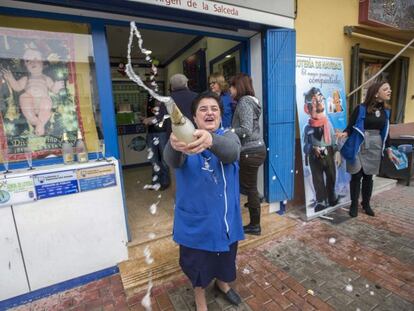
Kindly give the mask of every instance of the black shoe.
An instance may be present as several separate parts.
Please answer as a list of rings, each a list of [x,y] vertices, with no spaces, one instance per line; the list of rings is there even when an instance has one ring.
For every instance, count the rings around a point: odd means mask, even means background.
[[[367,215],[374,217],[375,215],[374,211],[372,210],[370,206],[366,206],[368,207],[363,207],[364,210]]]
[[[321,203],[317,203],[315,206],[315,212],[318,212],[323,210],[327,208],[329,206],[324,205],[326,204]]]
[[[231,288],[226,293],[221,290],[217,284],[217,282],[214,282],[216,290],[223,294],[227,301],[236,306],[238,306],[242,301],[238,293]]]
[[[353,218],[358,216],[358,211],[354,209],[350,209],[349,213],[350,217],[354,217]]]
[[[244,233],[246,234],[257,235],[261,235],[261,229],[260,225],[254,225],[248,224],[250,225],[243,226]]]
[[[336,206],[339,202],[344,196],[345,195],[338,195],[334,201],[329,203],[329,206]]]

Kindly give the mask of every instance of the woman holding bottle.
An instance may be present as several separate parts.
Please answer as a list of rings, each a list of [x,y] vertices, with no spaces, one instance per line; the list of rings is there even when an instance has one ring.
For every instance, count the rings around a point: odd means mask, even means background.
[[[177,188],[174,215],[173,240],[180,245],[180,267],[193,284],[197,311],[207,311],[205,289],[215,278],[215,286],[231,304],[238,305],[241,301],[239,296],[228,284],[236,279],[236,267],[235,262],[237,251],[238,241],[244,239],[239,201],[238,162],[240,147],[240,142],[237,136],[231,131],[225,131],[220,126],[223,108],[218,95],[212,92],[207,92],[199,95],[192,104],[192,114],[197,127],[193,134],[195,141],[188,143],[178,140],[174,130],[164,151],[165,160],[175,171]]]

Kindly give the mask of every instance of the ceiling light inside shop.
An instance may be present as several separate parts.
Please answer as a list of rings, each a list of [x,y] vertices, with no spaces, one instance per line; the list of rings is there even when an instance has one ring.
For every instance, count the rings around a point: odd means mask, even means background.
[[[226,55],[225,58],[231,58],[233,56],[229,54],[230,55]]]

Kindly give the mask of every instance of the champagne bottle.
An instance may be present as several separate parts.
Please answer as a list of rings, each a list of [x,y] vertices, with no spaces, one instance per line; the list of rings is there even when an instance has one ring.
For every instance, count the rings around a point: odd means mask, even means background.
[[[172,99],[165,103],[166,107],[171,119],[172,127],[172,131],[177,138],[177,139],[186,143],[189,143],[195,140],[195,138],[193,135],[195,128],[193,124],[189,119],[184,116],[176,104]]]
[[[88,162],[88,153],[84,142],[82,138],[82,134],[80,130],[78,130],[77,135],[77,139],[75,148],[77,157],[77,161],[80,163],[83,163]]]
[[[65,131],[63,135],[62,150],[62,155],[64,163],[65,164],[70,164],[74,162],[73,148],[72,144],[68,141],[68,137],[66,132]]]

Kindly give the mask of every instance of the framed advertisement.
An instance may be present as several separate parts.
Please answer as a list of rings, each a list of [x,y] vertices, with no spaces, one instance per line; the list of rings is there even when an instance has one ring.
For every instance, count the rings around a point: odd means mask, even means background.
[[[199,93],[207,89],[206,74],[206,56],[204,50],[200,49],[195,53],[190,56],[183,61],[183,71],[184,75],[188,78],[188,85],[189,89],[195,92]]]
[[[237,72],[236,62],[236,58],[235,57],[231,57],[222,63],[222,67],[223,75],[225,79],[225,81],[230,81],[231,77],[235,76]]]
[[[25,159],[25,150],[31,150],[33,160],[49,156],[61,154],[61,144],[63,133],[67,133],[70,140],[75,141],[77,129],[81,130],[84,135],[87,130],[90,139],[90,133],[95,138],[96,132],[90,98],[91,94],[85,94],[85,86],[79,84],[79,78],[89,83],[91,79],[89,68],[80,70],[80,60],[87,63],[88,57],[84,55],[89,53],[88,49],[80,46],[80,40],[87,46],[85,39],[89,35],[0,27],[0,148],[7,151],[9,161],[19,161]],[[88,124],[86,130],[83,122],[84,117]]]
[[[296,96],[298,116],[301,139],[301,149],[304,179],[306,204],[306,215],[308,219],[324,214],[349,202],[349,183],[350,177],[346,170],[345,160],[341,156],[339,152],[342,142],[336,140],[334,131],[341,131],[347,126],[347,112],[344,79],[343,59],[325,58],[314,56],[297,55],[296,62],[296,79],[297,91]]]

